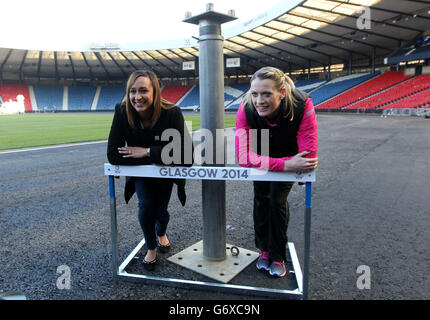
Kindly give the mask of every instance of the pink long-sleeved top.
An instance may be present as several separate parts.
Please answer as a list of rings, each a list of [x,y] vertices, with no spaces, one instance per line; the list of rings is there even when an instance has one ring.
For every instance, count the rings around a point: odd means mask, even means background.
[[[245,167],[265,169],[271,171],[283,171],[285,162],[292,158],[294,156],[278,158],[274,158],[266,156],[262,156],[255,153],[249,143],[249,129],[254,129],[247,123],[243,101],[238,109],[236,121],[236,134],[235,138],[236,156],[240,166]],[[315,158],[317,155],[318,143],[317,124],[315,110],[311,98],[308,98],[305,103],[304,112],[297,134],[298,153],[306,151],[311,151],[306,157],[311,158]]]

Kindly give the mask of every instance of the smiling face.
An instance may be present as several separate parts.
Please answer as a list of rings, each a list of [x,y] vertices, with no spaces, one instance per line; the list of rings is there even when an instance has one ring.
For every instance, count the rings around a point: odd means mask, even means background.
[[[154,95],[154,91],[153,86],[150,79],[144,76],[139,76],[134,82],[130,88],[129,93],[129,99],[132,106],[139,114],[145,113],[147,111],[153,106]]]
[[[273,118],[277,115],[279,110],[280,104],[286,93],[286,89],[282,87],[281,91],[277,90],[275,86],[275,82],[271,79],[263,79],[255,78],[251,83],[251,96],[252,102],[254,106],[260,117]]]

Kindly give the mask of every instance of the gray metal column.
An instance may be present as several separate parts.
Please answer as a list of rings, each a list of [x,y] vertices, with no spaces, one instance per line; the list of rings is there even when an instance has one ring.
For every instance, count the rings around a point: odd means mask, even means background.
[[[212,4],[207,4],[205,13],[185,19],[184,22],[186,22],[199,25],[199,74],[200,96],[201,129],[207,129],[212,133],[213,143],[213,159],[201,165],[224,166],[224,163],[216,163],[217,154],[224,154],[224,143],[217,144],[215,138],[217,137],[216,130],[221,128],[224,132],[224,72],[223,49],[223,38],[221,34],[221,24],[237,19],[233,16],[214,12]],[[202,189],[203,227],[203,255],[207,260],[214,261],[221,261],[226,259],[226,225],[225,202],[225,181],[208,181],[202,180]],[[224,140],[224,134],[218,134],[218,139]]]

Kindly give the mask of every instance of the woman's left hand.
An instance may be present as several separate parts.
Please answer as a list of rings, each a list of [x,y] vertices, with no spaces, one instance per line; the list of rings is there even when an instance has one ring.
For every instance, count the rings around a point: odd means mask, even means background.
[[[300,153],[299,153],[289,160],[285,161],[284,164],[284,171],[291,172],[295,172],[299,174],[312,171],[313,170],[317,168],[318,164],[318,158],[306,158],[304,157],[310,153],[310,151],[305,151]]]
[[[118,148],[118,152],[123,155],[123,158],[142,158],[146,156],[147,156],[147,148],[139,147],[133,147],[130,146],[126,147],[122,147]]]

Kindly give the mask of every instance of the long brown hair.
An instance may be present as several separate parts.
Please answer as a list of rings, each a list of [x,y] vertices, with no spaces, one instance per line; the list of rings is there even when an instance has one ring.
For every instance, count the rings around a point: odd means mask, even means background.
[[[283,110],[285,110],[284,117],[289,117],[291,122],[294,117],[294,104],[293,99],[292,92],[295,88],[294,83],[289,76],[285,74],[280,70],[274,67],[263,67],[255,72],[251,78],[250,83],[257,78],[261,80],[268,79],[272,79],[275,83],[275,89],[280,92],[284,87],[286,90],[285,98],[281,102],[283,105]],[[245,100],[245,104],[250,108],[255,108],[252,102],[251,90],[249,90],[246,95]]]
[[[154,72],[147,70],[137,70],[129,75],[126,87],[126,94],[124,98],[125,102],[126,112],[129,125],[133,128],[135,128],[136,120],[139,116],[137,112],[133,107],[130,100],[129,94],[132,86],[138,77],[142,77],[141,76],[149,78],[153,87],[153,105],[152,103],[153,113],[150,121],[151,125],[151,129],[156,124],[160,116],[162,109],[169,109],[175,106],[174,104],[166,100],[161,97],[161,91],[158,79]]]

